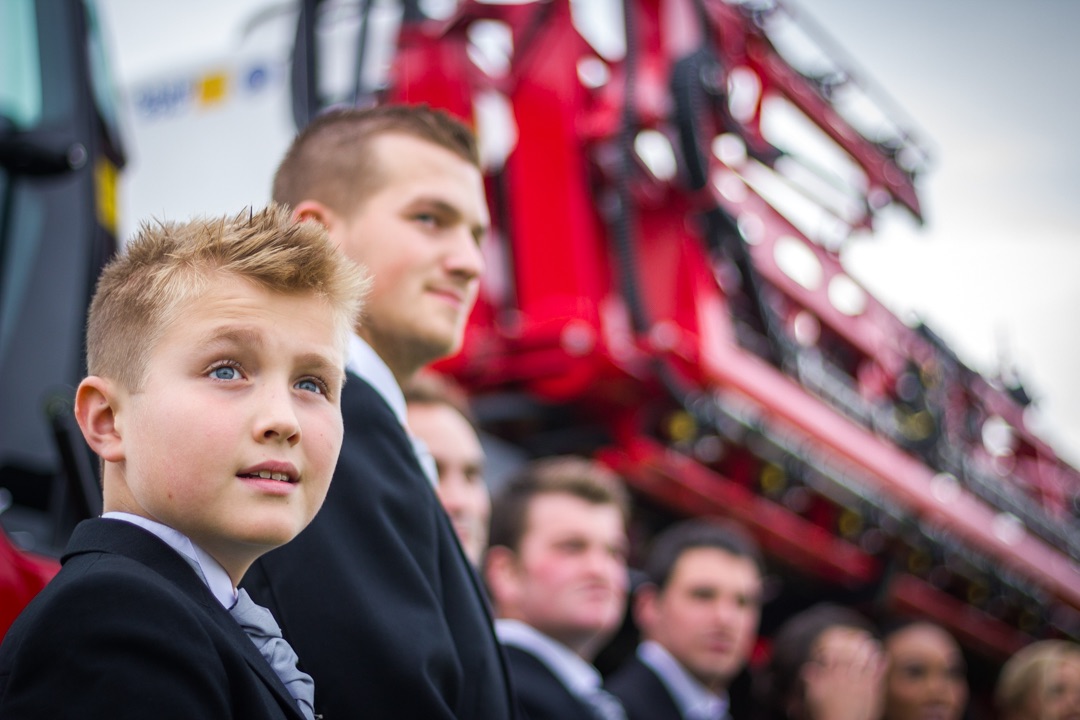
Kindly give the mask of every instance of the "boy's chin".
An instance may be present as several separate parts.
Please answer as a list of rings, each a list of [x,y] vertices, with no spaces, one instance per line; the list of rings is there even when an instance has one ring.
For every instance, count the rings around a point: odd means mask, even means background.
[[[262,552],[267,552],[288,543],[298,535],[310,521],[310,518],[302,522],[292,518],[288,520],[266,521],[258,524],[258,526],[249,528],[242,536],[241,541],[247,545],[262,548]]]

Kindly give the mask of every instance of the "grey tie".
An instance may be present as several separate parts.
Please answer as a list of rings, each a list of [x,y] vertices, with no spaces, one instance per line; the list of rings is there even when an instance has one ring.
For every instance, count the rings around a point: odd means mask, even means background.
[[[237,602],[229,611],[241,626],[281,680],[290,694],[297,702],[301,711],[308,720],[314,720],[313,700],[314,696],[314,683],[312,677],[297,668],[298,657],[292,648],[282,636],[280,628],[270,611],[252,601],[247,592],[241,588],[238,592]]]
[[[626,720],[627,716],[622,705],[616,697],[601,688],[597,688],[587,694],[584,698],[585,702],[589,705],[593,715],[599,720]]]

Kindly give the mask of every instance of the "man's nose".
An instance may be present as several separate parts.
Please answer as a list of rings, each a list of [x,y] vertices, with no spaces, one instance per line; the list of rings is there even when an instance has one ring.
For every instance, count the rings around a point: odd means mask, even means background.
[[[464,225],[454,231],[454,241],[446,261],[448,269],[453,273],[471,281],[481,276],[485,266],[485,261],[478,241],[471,230]]]

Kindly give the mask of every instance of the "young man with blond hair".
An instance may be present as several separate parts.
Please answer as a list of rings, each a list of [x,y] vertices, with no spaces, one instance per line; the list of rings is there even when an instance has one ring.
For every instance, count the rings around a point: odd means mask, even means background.
[[[312,684],[261,613],[236,586],[256,557],[291,540],[309,523],[324,501],[342,438],[340,403],[347,339],[367,283],[361,271],[334,251],[320,227],[292,223],[287,210],[271,208],[226,218],[146,225],[103,273],[90,308],[87,336],[89,374],[76,389],[75,416],[89,445],[101,457],[105,514],[79,524],[69,543],[60,573],[24,611],[0,645],[0,716],[7,718],[312,718]],[[261,645],[276,649],[277,656],[263,655]]]
[[[276,173],[273,198],[290,206],[296,219],[323,225],[342,253],[371,269],[374,284],[349,349],[348,381],[342,400],[346,436],[326,506],[312,525],[293,543],[260,559],[245,582],[252,594],[271,608],[319,687],[319,708],[328,718],[377,717],[425,718],[513,718],[507,675],[481,588],[434,490],[438,478],[424,471],[408,429],[402,387],[422,367],[459,349],[466,321],[476,298],[483,261],[478,245],[488,229],[489,220],[475,142],[467,128],[442,113],[422,107],[386,106],[366,110],[338,109],[315,119],[296,139]]]

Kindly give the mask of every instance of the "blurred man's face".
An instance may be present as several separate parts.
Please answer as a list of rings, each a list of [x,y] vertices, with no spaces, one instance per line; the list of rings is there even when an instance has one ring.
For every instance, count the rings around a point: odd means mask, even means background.
[[[438,474],[437,494],[452,521],[467,557],[475,566],[486,548],[491,508],[490,494],[483,478],[484,455],[480,442],[470,423],[455,408],[443,403],[413,403],[408,404],[408,424],[412,432],[426,444],[436,463]]]
[[[686,670],[708,687],[723,688],[746,665],[755,640],[759,621],[762,583],[758,568],[752,560],[715,548],[703,547],[686,550],[678,559],[665,588],[645,590],[639,605],[640,619],[646,637],[659,643],[680,662]]]
[[[628,580],[626,560],[627,542],[622,513],[615,505],[591,503],[568,493],[556,492],[533,497],[527,514],[526,529],[518,552],[507,570],[500,597],[494,597],[502,616],[518,619],[588,658],[618,628],[624,615]]]

